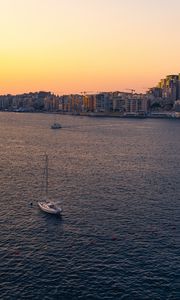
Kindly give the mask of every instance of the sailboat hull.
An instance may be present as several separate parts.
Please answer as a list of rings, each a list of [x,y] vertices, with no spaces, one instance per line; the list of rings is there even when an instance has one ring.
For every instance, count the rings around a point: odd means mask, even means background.
[[[38,205],[41,210],[47,213],[56,215],[60,215],[62,211],[62,209],[53,203],[51,202],[38,202]]]

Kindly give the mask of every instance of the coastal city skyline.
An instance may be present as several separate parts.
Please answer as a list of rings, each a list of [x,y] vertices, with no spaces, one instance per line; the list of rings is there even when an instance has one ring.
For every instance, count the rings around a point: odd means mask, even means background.
[[[0,235],[1,275],[0,294],[2,300],[56,300],[108,300],[121,300],[125,299],[140,300],[180,300],[179,278],[180,184],[180,41],[179,37],[180,19],[180,0],[0,0],[0,151]]]
[[[80,93],[84,91],[93,93],[103,91],[114,91],[118,90],[125,91],[133,89],[138,93],[143,93],[157,84],[159,80],[169,74],[178,74],[180,67],[178,60],[180,47],[178,36],[180,3],[176,0],[168,1],[157,1],[135,0],[120,1],[96,0],[92,1],[72,0],[63,1],[51,0],[38,1],[33,0],[25,2],[21,0],[1,0],[1,15],[0,22],[2,33],[0,56],[1,67],[0,76],[0,94],[20,94],[42,90],[51,91],[58,95]]]
[[[54,112],[67,113],[77,115],[99,116],[140,117],[165,117],[180,118],[180,74],[175,74],[171,75],[168,75],[164,78],[160,80],[156,86],[151,88],[145,93],[137,93],[132,88],[125,92],[121,91],[116,91],[95,93],[89,92],[83,92],[75,94],[56,95],[49,91],[39,91],[14,95],[9,94],[5,95],[0,95],[0,110],[4,111],[27,112]]]

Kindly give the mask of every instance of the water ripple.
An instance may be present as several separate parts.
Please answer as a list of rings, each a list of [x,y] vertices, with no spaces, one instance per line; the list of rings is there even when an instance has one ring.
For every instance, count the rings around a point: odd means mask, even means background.
[[[180,296],[178,281],[179,267],[179,227],[180,161],[179,122],[168,120],[129,120],[101,118],[83,118],[68,116],[56,116],[63,125],[63,130],[55,132],[49,129],[53,116],[42,114],[22,114],[0,113],[1,134],[0,139],[0,176],[1,206],[0,215],[1,235],[0,248],[1,300],[32,299],[63,299],[116,300],[127,299],[140,300],[161,299],[178,300]],[[50,196],[63,207],[63,213],[61,218],[44,214],[38,209],[37,202],[42,196],[41,182],[44,150],[49,153]]]

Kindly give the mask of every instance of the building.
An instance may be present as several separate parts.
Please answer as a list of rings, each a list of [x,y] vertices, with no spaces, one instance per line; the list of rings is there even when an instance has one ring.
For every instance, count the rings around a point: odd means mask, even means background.
[[[96,94],[96,98],[95,103],[94,112],[109,112],[113,110],[113,102],[112,93],[108,92],[104,92],[102,93]]]

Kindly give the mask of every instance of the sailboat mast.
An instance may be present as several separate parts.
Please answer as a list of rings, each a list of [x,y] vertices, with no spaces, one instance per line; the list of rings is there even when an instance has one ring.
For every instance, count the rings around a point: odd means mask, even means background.
[[[45,165],[46,179],[46,197],[48,194],[48,156],[49,155],[45,154]]]

